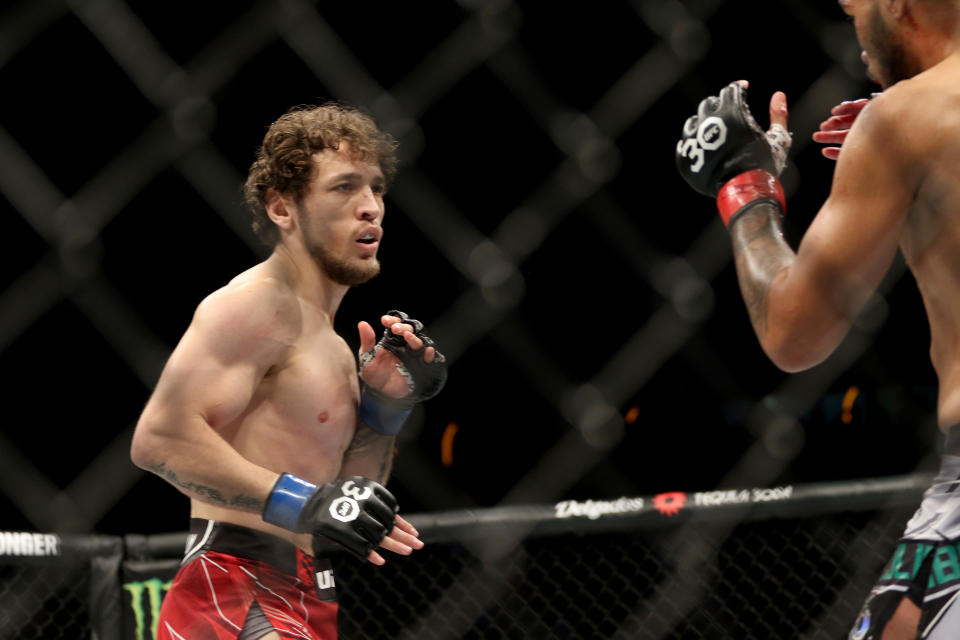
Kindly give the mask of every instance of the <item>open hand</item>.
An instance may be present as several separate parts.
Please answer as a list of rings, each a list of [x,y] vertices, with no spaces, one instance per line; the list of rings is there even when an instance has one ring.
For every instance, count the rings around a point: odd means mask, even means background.
[[[840,147],[845,139],[853,123],[864,107],[869,104],[870,100],[865,98],[856,100],[843,102],[831,109],[831,117],[820,124],[819,131],[814,133],[812,137],[815,142],[837,146],[829,146],[822,149],[820,153],[829,159],[836,160],[840,152]]]

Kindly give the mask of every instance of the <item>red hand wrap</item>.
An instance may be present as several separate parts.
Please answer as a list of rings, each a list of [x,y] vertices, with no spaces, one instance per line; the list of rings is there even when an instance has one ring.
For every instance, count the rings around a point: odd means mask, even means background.
[[[739,174],[724,184],[719,191],[717,197],[717,206],[724,224],[727,228],[732,218],[746,206],[758,200],[765,199],[773,199],[779,203],[782,211],[786,211],[785,196],[782,186],[777,178],[766,171],[755,169]]]

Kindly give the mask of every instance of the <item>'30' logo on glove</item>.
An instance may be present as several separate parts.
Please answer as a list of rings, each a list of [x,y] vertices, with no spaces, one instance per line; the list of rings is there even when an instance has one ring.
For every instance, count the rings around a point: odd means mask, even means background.
[[[729,84],[721,90],[718,96],[709,96],[699,103],[696,114],[686,120],[675,153],[676,166],[684,180],[699,193],[715,198],[723,185],[737,175],[755,169],[761,169],[775,177],[779,176],[786,163],[791,137],[783,124],[772,124],[768,131],[761,130],[747,105],[745,84],[738,81]]]
[[[700,123],[695,137],[686,139],[680,149],[680,155],[693,161],[690,167],[691,172],[697,173],[704,167],[704,151],[714,151],[720,148],[727,140],[727,127],[723,120],[715,115],[705,119]]]
[[[342,522],[350,522],[356,519],[360,513],[360,508],[359,503],[371,497],[373,492],[371,487],[359,487],[351,480],[344,483],[341,488],[344,495],[333,500],[330,505],[329,510],[330,515],[335,519]]]

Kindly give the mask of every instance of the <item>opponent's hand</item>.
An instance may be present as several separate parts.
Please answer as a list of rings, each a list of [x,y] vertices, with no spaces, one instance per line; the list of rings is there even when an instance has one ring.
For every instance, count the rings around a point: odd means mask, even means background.
[[[785,95],[781,92],[774,93],[770,105],[771,128],[765,132],[757,125],[746,101],[747,81],[736,81],[724,87],[718,96],[711,96],[700,102],[697,113],[685,122],[681,139],[677,144],[675,158],[678,169],[689,185],[699,192],[715,198],[721,187],[732,178],[747,171],[760,169],[778,178],[786,164],[791,138],[787,130],[788,113]]]
[[[380,319],[385,331],[379,342],[375,342],[376,336],[372,327],[366,322],[359,322],[358,327],[360,338],[360,375],[367,386],[390,398],[408,400],[410,405],[433,397],[442,389],[447,377],[446,361],[443,355],[437,351],[432,340],[426,334],[422,323],[399,311],[390,311]]]
[[[837,145],[825,147],[821,151],[822,155],[832,160],[836,160],[839,155],[841,146],[854,122],[866,105],[870,103],[870,99],[865,98],[856,100],[842,102],[831,109],[831,117],[820,124],[819,131],[813,134],[812,138],[815,142],[830,145]]]

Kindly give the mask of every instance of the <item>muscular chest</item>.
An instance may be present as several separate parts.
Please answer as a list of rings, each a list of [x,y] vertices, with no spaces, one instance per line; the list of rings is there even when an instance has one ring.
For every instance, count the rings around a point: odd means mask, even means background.
[[[306,335],[296,344],[285,366],[277,372],[272,387],[272,400],[275,410],[283,414],[285,420],[302,428],[333,436],[340,432],[349,438],[355,425],[355,415],[359,392],[355,361],[351,351],[344,341],[331,330],[325,330]]]

